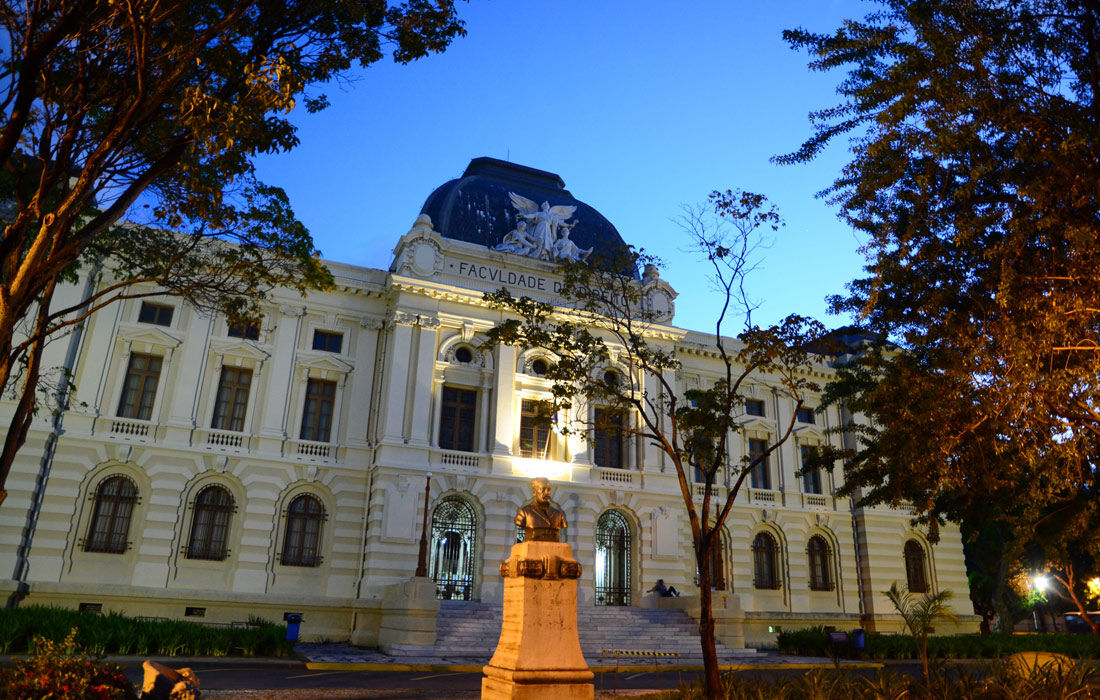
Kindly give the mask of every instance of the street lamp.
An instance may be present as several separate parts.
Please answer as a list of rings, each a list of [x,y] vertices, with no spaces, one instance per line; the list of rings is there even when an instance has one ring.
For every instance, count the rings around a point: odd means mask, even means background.
[[[430,494],[430,485],[432,476],[432,472],[427,472],[426,477],[425,495],[421,537],[419,547],[418,562],[415,577],[427,577],[427,566],[428,544],[427,532],[428,514]]]

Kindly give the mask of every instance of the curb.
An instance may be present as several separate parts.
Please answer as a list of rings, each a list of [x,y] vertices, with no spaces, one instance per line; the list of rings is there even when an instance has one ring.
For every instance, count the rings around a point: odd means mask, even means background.
[[[304,665],[308,670],[327,671],[389,672],[432,672],[475,673],[482,672],[485,664],[396,664],[341,662],[308,662]],[[688,665],[651,665],[588,666],[595,673],[626,673],[680,671],[700,671],[704,668],[702,664]],[[765,663],[761,664],[719,664],[719,671],[782,670],[809,670],[821,668],[835,668],[833,663]],[[884,668],[884,664],[875,662],[841,664],[844,669],[869,669],[874,670]]]

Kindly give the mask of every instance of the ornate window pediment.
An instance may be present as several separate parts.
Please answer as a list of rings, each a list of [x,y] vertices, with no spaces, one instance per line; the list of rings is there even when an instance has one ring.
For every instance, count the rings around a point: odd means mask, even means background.
[[[215,340],[210,342],[210,351],[218,355],[243,358],[252,360],[256,362],[263,362],[270,358],[270,354],[258,348],[253,344],[242,341],[221,341]]]
[[[312,373],[317,372],[329,372],[341,375],[346,375],[354,369],[353,365],[338,358],[329,353],[318,351],[298,351],[296,359],[296,366],[301,370]]]
[[[127,325],[120,325],[117,335],[118,339],[134,344],[143,343],[151,346],[170,349],[177,347],[182,344],[182,339],[176,337],[155,326],[145,325]]]

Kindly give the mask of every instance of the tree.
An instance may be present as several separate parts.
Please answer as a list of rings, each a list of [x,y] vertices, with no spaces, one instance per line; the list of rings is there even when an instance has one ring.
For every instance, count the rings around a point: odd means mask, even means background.
[[[884,593],[901,616],[907,629],[914,640],[921,663],[925,679],[930,679],[927,646],[929,637],[937,620],[942,619],[958,624],[958,619],[948,604],[953,597],[953,593],[947,589],[935,593],[927,592],[918,597],[908,591],[901,592],[896,582],[891,584],[890,589]]]
[[[257,154],[284,151],[298,144],[287,115],[302,98],[308,112],[322,109],[327,101],[313,87],[340,76],[355,63],[366,66],[380,59],[387,44],[401,64],[443,49],[464,30],[451,0],[410,0],[394,6],[382,0],[188,0],[113,2],[102,0],[47,0],[25,3],[4,1],[0,21],[7,33],[0,64],[0,147],[3,237],[0,241],[0,389],[10,388],[18,372],[18,403],[0,455],[0,503],[6,477],[34,413],[43,344],[112,301],[148,295],[141,283],[151,283],[204,309],[225,311],[232,318],[255,317],[266,290],[278,285],[305,291],[331,282],[305,227],[295,219],[283,191],[256,181],[253,160]],[[81,268],[101,271],[104,281],[76,305],[54,308],[55,288]],[[142,225],[116,225],[126,214]]]
[[[713,548],[720,545],[722,528],[746,476],[784,443],[794,428],[794,416],[765,450],[742,461],[730,453],[730,443],[744,416],[745,394],[750,377],[762,378],[801,407],[804,393],[818,389],[807,377],[814,359],[807,347],[823,333],[820,324],[795,315],[765,329],[750,324],[751,303],[744,293],[744,281],[762,241],[761,229],[777,230],[782,221],[762,195],[729,191],[711,194],[712,216],[698,210],[689,211],[684,222],[695,246],[711,267],[720,305],[707,352],[714,357],[720,372],[699,386],[680,393],[672,375],[681,366],[673,346],[678,333],[668,326],[652,295],[661,289],[655,259],[642,251],[628,250],[626,258],[563,264],[560,307],[523,297],[516,300],[505,289],[487,296],[488,301],[514,315],[489,331],[489,342],[548,350],[554,359],[545,375],[553,383],[547,416],[563,411],[571,418],[558,429],[585,435],[608,429],[606,416],[619,416],[615,426],[654,445],[674,468],[690,524],[700,592],[700,633],[708,697],[716,697],[720,686],[711,593],[711,559]],[[745,327],[735,340],[723,336],[724,323],[737,308],[745,312]],[[729,470],[730,486],[724,500],[716,490],[722,470]],[[698,506],[692,491],[695,473],[705,490]],[[622,270],[646,269],[641,281]]]
[[[953,498],[960,513],[983,498],[1016,509],[1013,526],[1022,533],[1046,511],[1079,500],[1096,500],[1099,473],[1093,460],[1100,446],[1100,209],[1100,163],[1095,156],[1100,139],[1100,6],[1085,0],[963,0],[881,0],[882,10],[825,35],[796,29],[783,34],[793,47],[809,51],[813,70],[846,69],[837,105],[810,115],[816,130],[798,151],[776,159],[783,163],[808,162],[838,137],[851,134],[851,159],[827,191],[845,220],[866,237],[867,276],[849,284],[849,294],[832,298],[833,309],[857,315],[874,333],[896,340],[902,352],[870,360],[878,393],[870,402],[883,410],[867,415],[879,433],[863,443],[864,462],[855,482],[871,489],[868,501],[910,498],[929,523],[947,512]],[[891,467],[889,449],[902,449]]]

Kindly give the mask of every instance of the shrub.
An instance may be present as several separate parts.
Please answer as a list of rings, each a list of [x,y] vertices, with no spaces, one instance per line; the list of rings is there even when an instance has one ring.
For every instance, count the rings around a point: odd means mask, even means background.
[[[1047,669],[1031,678],[1021,678],[1010,671],[1002,664],[994,662],[982,669],[965,669],[957,674],[934,674],[928,681],[885,669],[868,676],[839,669],[815,670],[796,676],[751,679],[729,674],[723,676],[722,691],[718,697],[706,700],[760,700],[772,698],[826,700],[872,700],[909,698],[913,700],[1046,700],[1070,698],[1077,700],[1095,700],[1100,698],[1100,689],[1091,685],[1096,678],[1095,669],[1082,664],[1062,670]],[[701,682],[675,691],[647,697],[656,700],[704,700],[705,696]]]
[[[27,606],[14,609],[0,609],[0,653],[34,652],[36,635],[55,642],[62,641],[73,627],[79,628],[76,644],[97,656],[113,654],[149,656],[154,654],[171,655],[228,656],[292,656],[294,643],[286,641],[283,626],[252,616],[246,628],[212,627],[185,621],[153,621],[132,619],[116,612],[103,615],[50,607]]]
[[[85,655],[76,643],[77,631],[75,627],[59,642],[36,636],[34,640],[34,654],[31,658],[15,661],[11,667],[0,667],[0,700],[36,700],[47,697],[62,700],[132,700],[138,698],[133,686],[117,666],[102,663]]]

